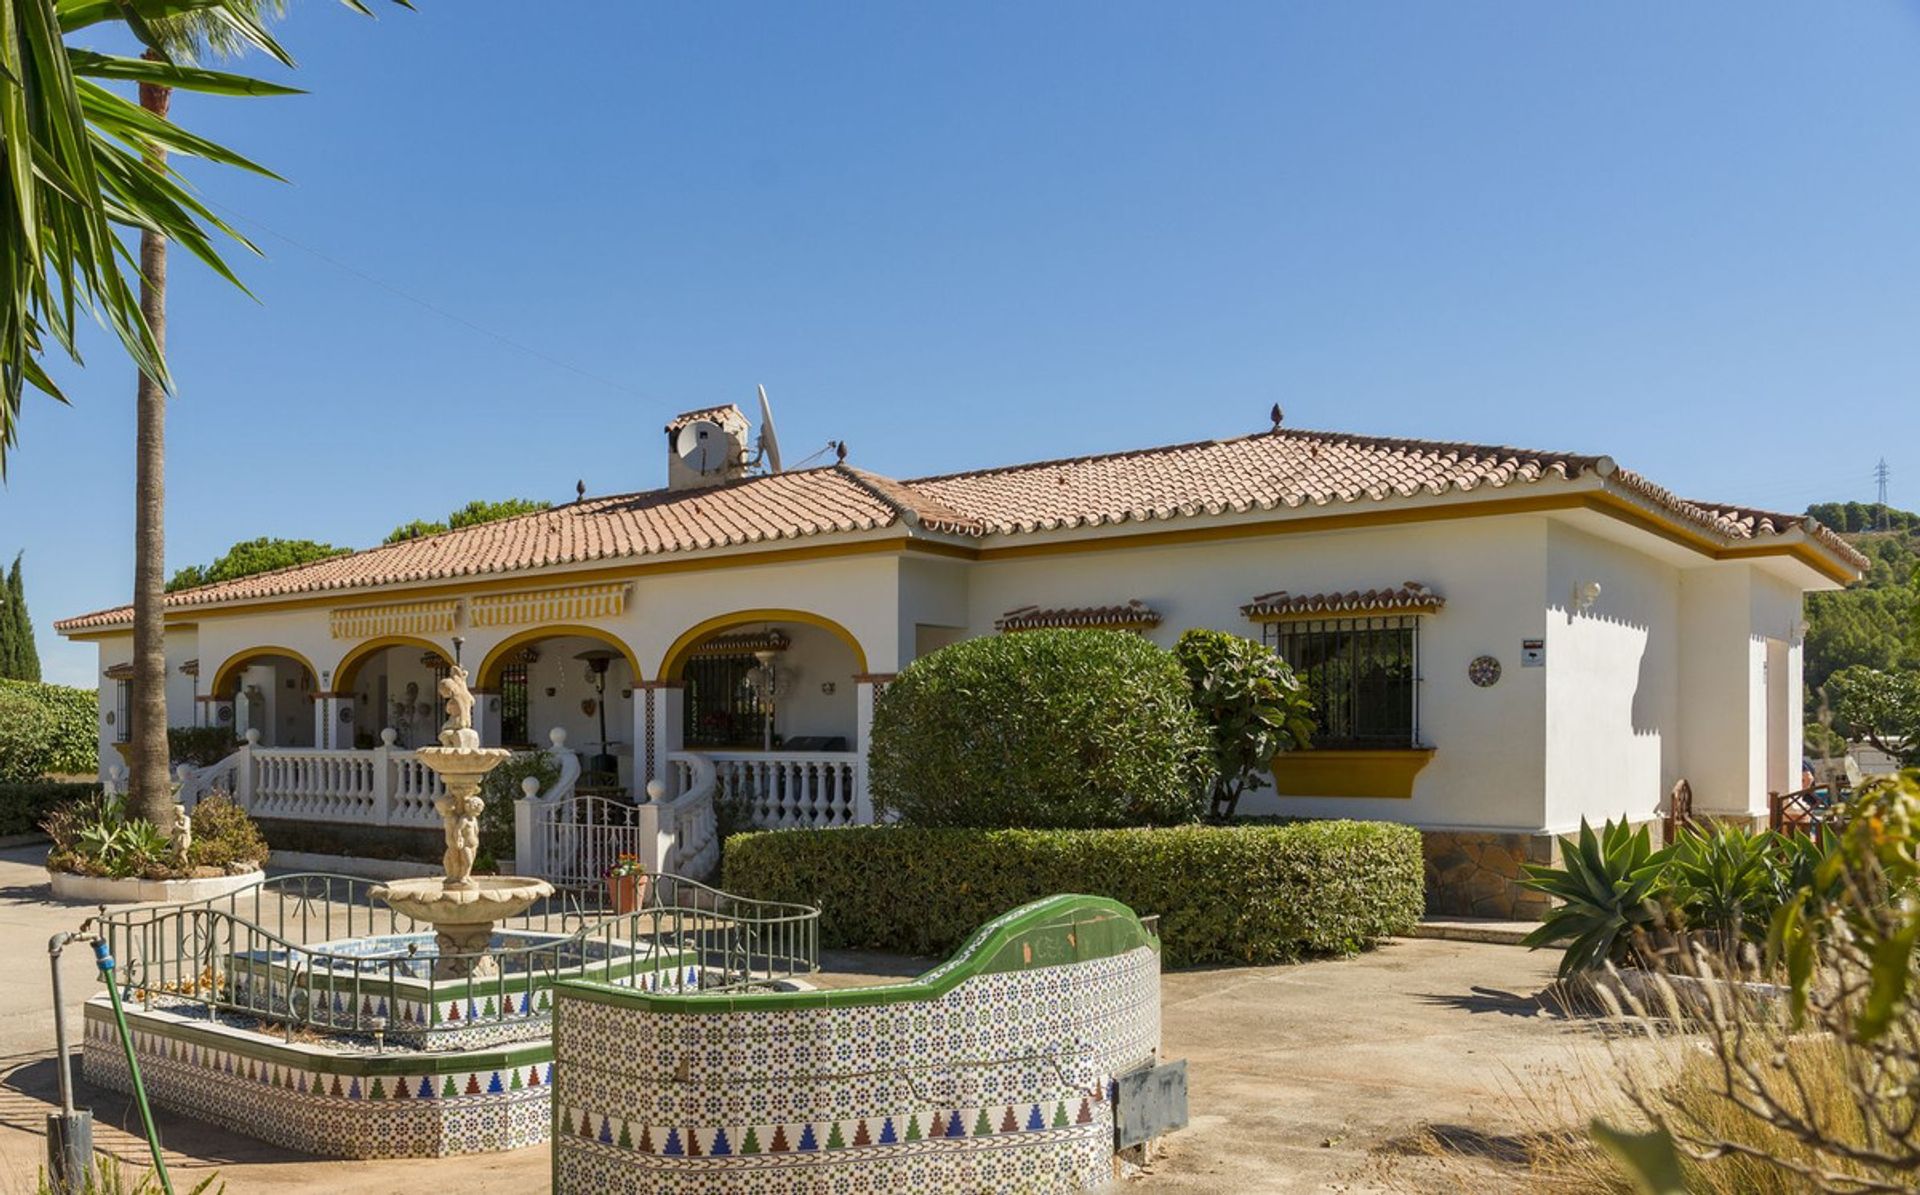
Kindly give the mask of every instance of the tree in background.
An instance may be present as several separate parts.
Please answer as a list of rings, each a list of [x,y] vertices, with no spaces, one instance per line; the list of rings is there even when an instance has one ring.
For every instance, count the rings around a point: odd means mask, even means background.
[[[1211,813],[1218,821],[1233,817],[1240,797],[1263,784],[1261,777],[1277,754],[1306,746],[1315,728],[1311,702],[1289,666],[1270,648],[1237,635],[1215,630],[1193,629],[1182,634],[1173,651],[1188,677],[1194,706],[1209,731],[1217,774],[1212,790]]]
[[[0,597],[0,678],[39,682],[41,678],[40,662],[25,599],[21,560],[22,554],[17,554]]]
[[[521,498],[509,498],[493,502],[476,500],[449,514],[444,522],[429,521],[417,519],[395,528],[383,542],[390,544],[538,512],[550,508],[550,502]]]
[[[177,571],[167,583],[167,592],[217,583],[351,553],[352,549],[312,541],[263,537],[237,543],[207,566],[187,566]]]
[[[1835,731],[1849,739],[1864,741],[1899,761],[1903,767],[1920,767],[1920,673],[1909,671],[1884,671],[1856,666],[1837,672],[1830,678],[1827,686]]]

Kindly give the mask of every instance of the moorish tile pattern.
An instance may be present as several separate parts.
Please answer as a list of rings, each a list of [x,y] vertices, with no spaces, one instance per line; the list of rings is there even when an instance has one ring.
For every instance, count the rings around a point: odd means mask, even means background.
[[[148,1098],[164,1107],[291,1149],[338,1158],[426,1157],[513,1149],[545,1141],[551,1121],[549,1094],[555,1077],[550,1043],[544,1040],[509,1048],[349,1055],[199,1021],[160,1010],[126,1010]],[[84,1073],[89,1081],[120,1091],[131,1091],[126,1064],[105,997],[96,997],[85,1006]]]
[[[1073,1191],[1103,1188],[1113,1178],[1113,1077],[1155,1059],[1159,1041],[1158,945],[1127,908],[1097,897],[1057,896],[1016,910],[985,926],[958,955],[912,983],[850,990],[746,995],[648,995],[584,981],[559,985],[555,1013],[554,1153],[556,1192],[842,1192]]]

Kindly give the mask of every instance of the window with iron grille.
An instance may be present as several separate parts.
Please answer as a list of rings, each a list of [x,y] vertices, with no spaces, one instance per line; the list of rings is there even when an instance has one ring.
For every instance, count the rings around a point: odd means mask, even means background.
[[[115,705],[114,742],[126,743],[131,741],[131,683],[123,680],[115,682]]]
[[[529,745],[531,741],[529,732],[528,667],[525,662],[516,661],[504,665],[501,672],[499,699],[501,716],[501,742],[506,745],[517,746]]]
[[[746,683],[747,674],[757,663],[751,654],[695,657],[686,664],[683,675],[683,741],[689,748],[760,748],[763,744],[764,720],[755,695]]]
[[[1417,690],[1417,616],[1270,622],[1262,626],[1262,642],[1275,649],[1294,670],[1312,701],[1318,727],[1312,746],[1331,748],[1404,748],[1418,745]]]

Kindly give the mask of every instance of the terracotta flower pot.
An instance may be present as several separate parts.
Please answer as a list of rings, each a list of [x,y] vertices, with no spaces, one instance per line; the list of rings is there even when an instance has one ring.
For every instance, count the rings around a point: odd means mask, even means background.
[[[610,901],[615,912],[621,914],[636,912],[642,907],[647,893],[650,877],[643,874],[607,876]]]

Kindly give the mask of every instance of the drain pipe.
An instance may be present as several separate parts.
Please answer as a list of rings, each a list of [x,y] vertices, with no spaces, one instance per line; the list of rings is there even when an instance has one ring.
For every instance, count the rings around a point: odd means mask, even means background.
[[[87,1184],[93,1166],[92,1110],[75,1110],[73,1099],[70,1046],[68,1041],[60,967],[64,947],[71,942],[91,940],[85,933],[63,932],[52,936],[48,950],[51,966],[51,983],[56,1041],[60,1111],[47,1114],[48,1172],[54,1190],[64,1195],[78,1195]]]

